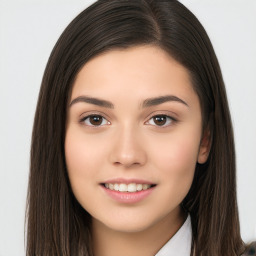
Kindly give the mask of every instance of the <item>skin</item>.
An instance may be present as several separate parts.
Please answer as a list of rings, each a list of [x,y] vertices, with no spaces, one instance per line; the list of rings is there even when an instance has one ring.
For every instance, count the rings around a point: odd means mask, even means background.
[[[156,46],[138,46],[123,50],[112,50],[96,57],[87,62],[78,74],[72,90],[70,103],[78,97],[83,96],[95,97],[112,102],[115,108],[108,108],[84,102],[77,102],[68,107],[68,113],[65,146],[65,153],[69,177],[74,195],[85,210],[92,215],[92,223],[93,252],[96,256],[135,255],[147,256],[156,254],[165,243],[174,235],[184,222],[186,216],[181,209],[180,204],[190,189],[193,179],[196,163],[203,163],[207,160],[209,149],[208,140],[202,137],[202,119],[199,100],[192,86],[188,71],[165,52]],[[140,202],[129,204],[117,202],[108,196],[99,184],[112,178],[133,178],[147,180],[157,185],[151,194]],[[158,105],[142,108],[141,104],[146,98],[170,95],[180,98],[184,103],[177,101],[168,101]],[[92,119],[86,118],[89,114],[100,115],[104,117],[95,127]],[[166,115],[164,122],[159,124],[153,116]]]

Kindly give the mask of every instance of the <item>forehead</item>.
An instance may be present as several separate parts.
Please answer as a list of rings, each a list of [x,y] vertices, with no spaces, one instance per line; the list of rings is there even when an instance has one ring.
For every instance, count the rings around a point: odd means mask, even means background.
[[[97,94],[97,96],[104,98],[118,96],[116,97],[127,98],[133,95],[133,99],[137,97],[151,97],[157,95],[161,95],[175,93],[177,97],[182,96],[188,100],[194,92],[189,73],[186,68],[179,63],[167,53],[158,47],[149,45],[145,46],[138,46],[125,49],[116,49],[105,52],[93,58],[85,64],[78,74],[73,87],[71,99],[81,95],[90,94]]]

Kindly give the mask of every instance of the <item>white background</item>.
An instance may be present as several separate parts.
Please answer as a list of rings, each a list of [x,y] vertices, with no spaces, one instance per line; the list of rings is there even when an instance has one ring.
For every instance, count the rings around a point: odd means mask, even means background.
[[[49,55],[56,41],[64,29],[72,19],[93,1],[79,0],[5,0],[0,0],[0,256],[19,256],[24,255],[24,221],[25,205],[29,166],[30,141],[34,114],[42,75]],[[240,215],[242,237],[247,243],[256,238],[256,169],[255,165],[256,155],[256,55],[256,0],[181,0],[185,5],[197,16],[207,31],[211,39],[220,63],[227,89],[234,126],[237,155],[238,200]]]

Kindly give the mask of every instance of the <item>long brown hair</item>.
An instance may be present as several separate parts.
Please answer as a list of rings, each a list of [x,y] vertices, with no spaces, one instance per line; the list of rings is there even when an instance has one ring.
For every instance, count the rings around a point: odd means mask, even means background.
[[[73,83],[79,71],[88,60],[103,52],[118,48],[127,48],[132,46],[149,44],[158,46],[169,54],[185,67],[189,72],[194,89],[199,96],[203,119],[203,129],[211,132],[211,149],[208,161],[204,164],[197,165],[192,186],[182,205],[191,215],[193,235],[192,255],[203,256],[240,255],[244,247],[240,234],[237,202],[236,195],[236,174],[234,140],[230,115],[225,88],[219,64],[210,41],[203,27],[197,19],[189,10],[176,0],[135,0],[131,1],[123,0],[96,1],[72,21],[59,38],[49,58],[42,81],[34,122],[31,150],[31,160],[27,204],[27,255],[92,256],[90,245],[90,215],[77,203],[70,186],[65,161],[64,147],[67,106]]]

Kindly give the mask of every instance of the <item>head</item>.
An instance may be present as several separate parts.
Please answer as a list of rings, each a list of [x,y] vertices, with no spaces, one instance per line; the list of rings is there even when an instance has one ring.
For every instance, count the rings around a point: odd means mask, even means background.
[[[242,243],[239,231],[238,213],[236,201],[235,154],[231,121],[225,89],[219,65],[209,38],[202,26],[193,14],[177,1],[116,1],[98,1],[78,15],[64,31],[54,48],[48,62],[42,82],[34,123],[31,152],[31,165],[28,200],[28,253],[32,254],[44,252],[65,255],[79,255],[86,252],[90,255],[90,238],[91,214],[101,218],[87,200],[83,201],[79,196],[85,196],[77,190],[78,184],[72,170],[74,166],[74,150],[79,150],[70,146],[78,138],[72,137],[72,121],[75,104],[70,103],[80,94],[82,86],[87,84],[86,93],[90,93],[113,102],[117,108],[110,120],[120,120],[116,126],[115,135],[98,135],[97,141],[107,141],[97,153],[95,146],[85,152],[89,162],[86,166],[90,167],[91,157],[99,156],[98,163],[118,170],[121,164],[123,169],[146,170],[143,166],[152,167],[150,175],[154,176],[157,169],[151,166],[157,166],[163,171],[161,175],[165,179],[177,178],[177,182],[181,182],[181,176],[172,176],[167,170],[172,167],[168,153],[180,152],[178,148],[167,142],[165,133],[161,134],[163,141],[159,143],[160,136],[149,130],[134,129],[136,113],[143,113],[146,122],[146,112],[138,112],[139,104],[143,99],[166,95],[172,92],[181,99],[172,109],[186,109],[191,105],[196,109],[193,121],[195,130],[183,130],[187,140],[177,140],[179,133],[167,138],[181,142],[189,149],[186,155],[180,157],[188,160],[177,166],[186,169],[189,174],[183,188],[175,198],[178,198],[174,205],[164,208],[167,212],[179,205],[191,214],[193,230],[194,250],[196,255],[237,255],[241,249]],[[128,79],[119,87],[113,86],[116,64],[126,57],[115,79],[121,83],[126,75]],[[91,138],[95,133],[86,135],[88,146],[93,146],[95,142]],[[163,157],[153,144],[166,146]],[[161,74],[164,86],[155,86],[158,78],[155,74]],[[103,77],[111,80],[103,87],[97,87]],[[99,182],[104,182],[108,175],[93,177]],[[171,88],[171,83],[181,83],[180,87]],[[139,228],[140,218],[138,223],[134,222],[133,230]],[[130,107],[128,111],[124,106],[129,103],[137,107]],[[102,70],[97,81],[95,71]],[[123,116],[128,113],[131,118],[129,122]],[[140,75],[140,71],[153,76]],[[141,85],[134,86],[139,80]],[[170,87],[166,84],[170,79]],[[191,139],[190,132],[195,136]],[[152,61],[152,66],[146,64]],[[158,216],[152,216],[152,221]]]

